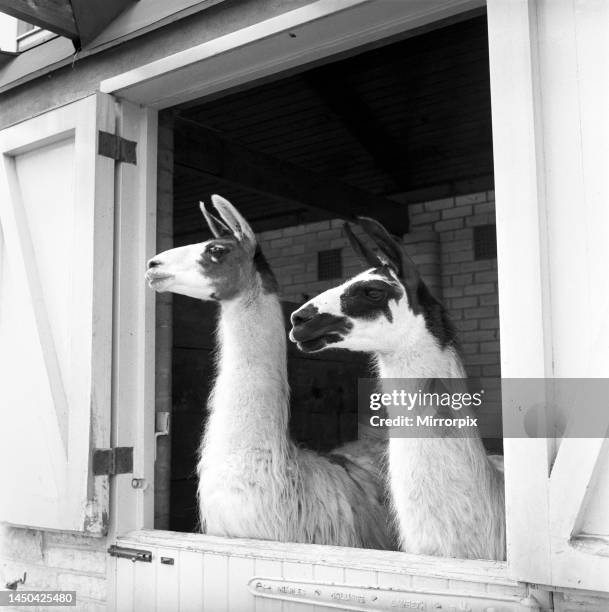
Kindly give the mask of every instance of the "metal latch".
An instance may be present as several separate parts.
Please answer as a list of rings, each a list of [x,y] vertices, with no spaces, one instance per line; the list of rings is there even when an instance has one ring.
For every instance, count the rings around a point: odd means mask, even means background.
[[[119,545],[112,545],[107,549],[110,556],[129,559],[133,562],[138,561],[146,562],[150,563],[152,560],[152,555],[151,551],[118,546]]]
[[[133,447],[116,447],[111,449],[96,449],[93,451],[92,466],[93,474],[97,476],[100,475],[112,475],[129,473],[133,473]]]
[[[137,164],[136,153],[136,149],[137,143],[126,139],[114,134],[100,130],[98,133],[98,154],[102,156],[111,158],[119,162]]]
[[[157,457],[158,438],[162,436],[169,436],[170,432],[171,417],[171,413],[167,411],[160,411],[155,414],[155,435],[154,456],[155,462]]]

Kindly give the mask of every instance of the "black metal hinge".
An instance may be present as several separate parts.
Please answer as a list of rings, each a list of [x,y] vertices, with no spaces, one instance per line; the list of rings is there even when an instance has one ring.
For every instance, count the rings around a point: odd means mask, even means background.
[[[128,559],[134,562],[137,561],[148,562],[152,562],[152,554],[150,551],[119,546],[117,545],[111,545],[108,549],[109,556]]]
[[[111,449],[94,449],[92,465],[94,475],[109,475],[133,473],[133,447],[116,447]]]
[[[126,139],[114,134],[100,130],[98,133],[98,154],[102,156],[108,157],[117,161],[133,164],[137,164],[136,153],[136,149],[137,143]]]

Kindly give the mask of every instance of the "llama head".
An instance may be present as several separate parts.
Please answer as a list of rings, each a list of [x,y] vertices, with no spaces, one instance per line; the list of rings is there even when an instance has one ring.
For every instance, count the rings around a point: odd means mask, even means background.
[[[201,211],[214,237],[207,241],[168,250],[157,255],[149,261],[146,277],[150,287],[159,292],[172,292],[199,299],[216,301],[229,300],[250,292],[260,289],[266,292],[275,292],[277,288],[275,279],[257,243],[255,235],[249,224],[229,201],[217,195],[211,195],[212,202],[219,216],[217,217],[206,209],[204,203],[200,203]]]
[[[380,223],[370,218],[359,217],[359,225],[374,242],[381,253],[376,253],[354,234],[349,225],[345,223],[345,230],[352,246],[358,255],[370,268],[337,287],[327,290],[309,301],[291,315],[292,328],[289,337],[303,352],[315,352],[330,348],[343,348],[355,351],[383,353],[396,351],[404,347],[404,343],[422,333],[428,332],[435,336],[440,346],[444,347],[454,341],[454,332],[442,306],[431,294],[421,278],[417,268],[414,263],[403,251],[401,246]]]

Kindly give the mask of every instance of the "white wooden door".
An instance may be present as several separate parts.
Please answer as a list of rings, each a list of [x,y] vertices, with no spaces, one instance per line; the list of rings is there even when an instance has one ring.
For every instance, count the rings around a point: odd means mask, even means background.
[[[92,449],[109,447],[112,310],[114,161],[97,154],[98,131],[115,132],[114,103],[112,97],[100,93],[0,131],[0,409],[2,428],[0,451],[0,520],[14,524],[43,528],[104,533],[108,520],[108,477],[91,475]]]
[[[575,2],[568,0],[488,0],[488,10],[498,246],[502,376],[506,378],[609,378],[609,182],[606,175],[609,164],[609,4],[603,1]],[[578,420],[597,423],[596,438],[535,439],[505,439],[505,457],[508,563],[514,579],[555,586],[609,592],[609,461],[607,400],[599,402],[584,392],[578,403]]]
[[[490,561],[473,561],[411,555],[394,552],[228,538],[148,530],[130,533],[116,540],[121,556],[116,559],[116,586],[111,609],[121,612],[320,612],[331,610],[368,611],[409,610],[436,610],[480,612],[542,612],[550,609],[548,598],[543,594],[509,578],[503,563]],[[147,556],[134,561],[134,551]]]

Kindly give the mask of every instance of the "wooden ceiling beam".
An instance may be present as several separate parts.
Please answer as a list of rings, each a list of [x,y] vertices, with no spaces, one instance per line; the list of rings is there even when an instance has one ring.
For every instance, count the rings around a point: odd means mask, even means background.
[[[406,207],[384,197],[369,193],[335,179],[282,160],[266,153],[254,150],[227,138],[224,134],[192,121],[177,117],[175,121],[175,131],[174,160],[176,164],[213,176],[218,180],[243,186],[255,192],[286,200],[313,209],[325,211],[339,218],[351,220],[358,215],[366,215],[374,217],[387,226],[389,230],[397,234],[408,232],[408,215]]]
[[[345,80],[342,66],[330,64],[312,70],[304,75],[308,85],[362,147],[372,158],[378,169],[390,176],[398,189],[405,192],[411,188],[410,173],[410,156],[405,146],[391,135],[378,120],[374,112],[361,98],[357,91]]]

